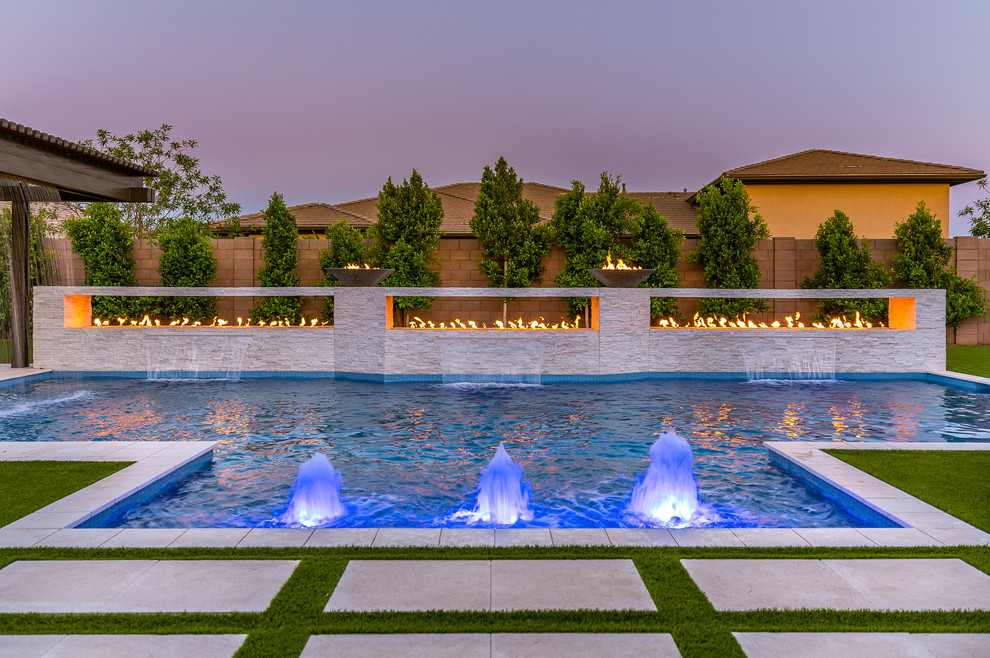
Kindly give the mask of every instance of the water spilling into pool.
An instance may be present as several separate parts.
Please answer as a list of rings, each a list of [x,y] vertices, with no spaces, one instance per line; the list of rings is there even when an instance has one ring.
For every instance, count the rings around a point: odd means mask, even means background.
[[[468,518],[479,503],[478,481],[499,442],[525,474],[532,518],[517,520],[512,527],[657,527],[663,522],[629,510],[638,474],[642,480],[650,466],[650,447],[671,428],[692,447],[698,498],[712,510],[690,524],[732,527],[835,527],[864,525],[835,504],[768,463],[764,440],[953,441],[990,440],[990,396],[931,383],[901,381],[789,383],[771,386],[712,380],[641,381],[604,384],[546,384],[540,387],[373,383],[320,379],[244,379],[240,381],[184,382],[93,378],[31,382],[0,390],[0,437],[6,440],[215,440],[214,462],[111,523],[128,527],[261,527],[281,524],[300,465],[317,453],[325,455],[344,479],[339,498],[347,513],[320,525],[326,527],[476,527],[495,524]]]
[[[334,468],[325,455],[318,453],[299,467],[298,475],[293,483],[287,508],[279,519],[280,524],[292,527],[316,527],[328,524],[346,513],[341,498],[342,477]]]

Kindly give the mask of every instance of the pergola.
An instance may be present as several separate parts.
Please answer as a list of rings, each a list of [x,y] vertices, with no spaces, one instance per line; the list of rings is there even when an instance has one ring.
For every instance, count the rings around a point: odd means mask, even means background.
[[[144,178],[158,175],[153,170],[0,118],[0,200],[11,203],[11,366],[17,368],[29,366],[28,345],[30,282],[29,275],[29,219],[31,202],[76,201],[148,202],[154,201],[154,191],[144,186]]]

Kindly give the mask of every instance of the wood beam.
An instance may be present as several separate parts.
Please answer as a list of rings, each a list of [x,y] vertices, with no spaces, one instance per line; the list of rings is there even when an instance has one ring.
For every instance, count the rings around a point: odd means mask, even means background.
[[[5,173],[18,178],[58,188],[63,191],[62,199],[134,202],[150,202],[154,200],[154,191],[144,186],[144,179],[140,176],[129,175],[112,171],[110,167],[100,167],[65,156],[49,152],[14,141],[0,139],[0,177]]]

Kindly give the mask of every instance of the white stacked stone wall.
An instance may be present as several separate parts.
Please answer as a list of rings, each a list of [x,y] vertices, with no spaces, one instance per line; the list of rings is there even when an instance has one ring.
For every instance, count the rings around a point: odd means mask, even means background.
[[[944,290],[823,291],[801,290],[622,289],[332,288],[129,288],[35,287],[34,300],[34,366],[66,371],[161,371],[210,372],[230,370],[253,371],[329,372],[378,375],[484,375],[521,374],[602,376],[657,372],[742,372],[768,362],[803,363],[833,354],[837,373],[921,372],[945,369]],[[335,296],[335,328],[125,328],[66,327],[65,296],[113,295],[266,296],[326,296],[329,292]],[[831,330],[749,329],[662,329],[649,327],[650,296],[795,298],[836,297],[899,297],[915,299],[915,329]],[[388,297],[393,296],[503,297],[508,294],[517,297],[597,296],[598,302],[597,329],[553,331],[427,330],[388,327]]]

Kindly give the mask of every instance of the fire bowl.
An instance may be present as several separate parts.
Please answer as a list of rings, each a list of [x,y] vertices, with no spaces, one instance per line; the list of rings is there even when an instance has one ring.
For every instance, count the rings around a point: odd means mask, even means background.
[[[631,288],[636,286],[647,278],[657,270],[653,269],[623,270],[615,269],[590,269],[587,271],[606,287],[615,288]]]
[[[337,268],[325,268],[324,271],[334,277],[346,286],[351,287],[372,287],[383,281],[394,272],[394,269],[359,269]]]

